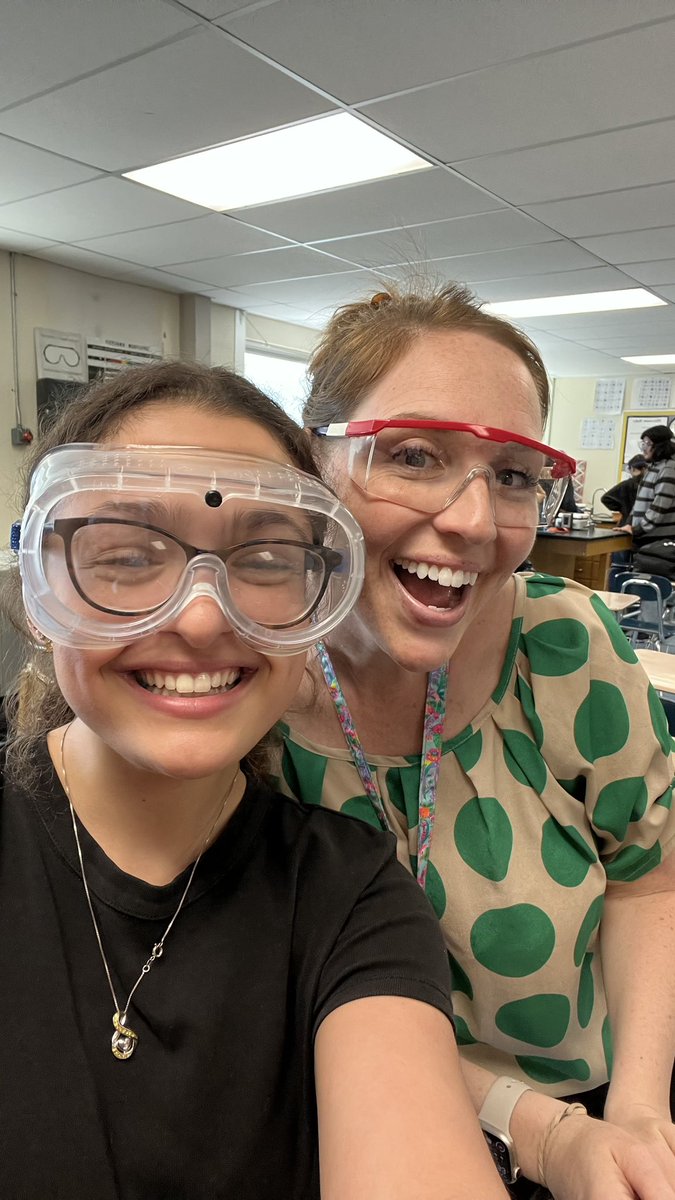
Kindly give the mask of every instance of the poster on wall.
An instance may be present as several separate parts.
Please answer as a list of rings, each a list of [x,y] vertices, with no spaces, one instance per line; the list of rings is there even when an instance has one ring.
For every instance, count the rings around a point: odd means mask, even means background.
[[[34,330],[37,379],[53,379],[83,382],[88,380],[87,352],[84,336],[78,333],[71,333],[35,327]]]
[[[613,449],[615,444],[616,420],[610,417],[583,418],[581,425],[580,444],[583,449]]]
[[[675,421],[675,411],[665,413],[661,412],[646,414],[637,414],[625,413],[624,418],[623,433],[621,451],[621,467],[625,472],[627,462],[635,455],[641,453],[641,439],[644,432],[649,427],[660,424],[672,425]]]
[[[667,411],[672,409],[671,395],[672,387],[672,376],[652,376],[643,378],[637,378],[633,382],[631,401],[631,407],[635,409],[655,411]]]
[[[594,412],[607,414],[619,414],[623,408],[626,384],[626,378],[621,378],[612,377],[599,379],[596,382],[594,396]]]

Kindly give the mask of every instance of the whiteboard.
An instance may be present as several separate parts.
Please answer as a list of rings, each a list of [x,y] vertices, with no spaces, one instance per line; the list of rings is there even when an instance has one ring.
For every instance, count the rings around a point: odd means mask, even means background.
[[[662,424],[672,425],[675,421],[675,412],[653,412],[649,414],[632,414],[628,413],[624,415],[624,423],[621,458],[621,465],[623,469],[629,459],[635,455],[641,453],[640,443],[643,432],[652,426]]]

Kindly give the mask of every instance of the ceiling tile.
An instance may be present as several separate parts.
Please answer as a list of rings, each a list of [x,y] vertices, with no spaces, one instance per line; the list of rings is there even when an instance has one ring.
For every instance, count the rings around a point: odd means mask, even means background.
[[[33,251],[37,252],[53,244],[53,240],[2,228],[0,225],[0,249],[12,251],[29,253]]]
[[[670,301],[675,301],[675,286],[663,286],[659,288],[659,294],[664,298]]]
[[[508,153],[500,153],[454,162],[454,167],[469,179],[491,189],[511,203],[522,204],[586,195],[672,180],[675,173],[675,119],[628,128]]]
[[[351,264],[346,264],[343,260],[302,247],[292,247],[204,260],[173,263],[173,268],[176,272],[218,287],[245,287],[249,284],[322,275],[332,272],[344,272]]]
[[[502,202],[476,187],[461,180],[441,167],[281,202],[249,208],[240,212],[240,217],[251,224],[299,241],[308,243],[326,239],[486,212],[503,208]]]
[[[525,299],[549,296],[556,296],[582,294],[595,291],[620,289],[633,286],[633,280],[620,271],[612,267],[601,266],[574,271],[568,271],[499,280],[476,281],[472,286],[482,299],[488,302]]]
[[[141,269],[138,264],[93,253],[72,245],[62,244],[57,244],[41,252],[39,256],[49,261],[78,270],[104,277],[117,278],[127,278],[136,277]]]
[[[675,258],[641,262],[632,262],[624,268],[627,274],[637,281],[646,285],[675,284]]]
[[[90,238],[200,217],[207,210],[169,196],[160,194],[133,182],[116,178],[100,178],[95,180],[0,207],[0,220],[6,227],[63,241],[83,241]]]
[[[187,12],[158,0],[114,0],[49,0],[29,15],[25,3],[5,3],[2,9],[2,69],[0,73],[0,108],[48,90],[86,72],[94,71],[127,55],[134,55],[195,25],[195,19]]]
[[[55,263],[101,277],[129,280],[136,283],[157,286],[169,291],[207,294],[211,288],[193,280],[139,265],[135,263],[102,255],[72,245],[56,245],[39,253],[39,257]]]
[[[675,20],[472,74],[365,107],[366,113],[381,125],[445,162],[502,151],[672,116],[675,103],[669,89],[663,87],[662,79],[671,75],[675,51]],[[625,86],[628,79],[640,79],[640,87]]]
[[[370,272],[361,270],[305,279],[265,283],[240,289],[245,295],[249,305],[257,300],[274,301],[300,308],[307,313],[370,295],[376,290],[381,290],[381,280]]]
[[[0,173],[0,205],[12,202],[91,179],[98,174],[97,170],[86,165],[66,159],[6,137],[0,136],[0,161],[2,165]]]
[[[178,261],[189,261],[270,248],[281,244],[278,238],[243,225],[229,217],[214,214],[194,220],[175,222],[143,230],[81,241],[81,245],[96,252],[122,258],[149,266],[169,266]]]
[[[278,2],[275,0],[190,0],[190,8],[201,15],[211,20],[251,7],[257,7]]]
[[[109,170],[126,170],[328,111],[332,106],[314,93],[218,34],[200,27],[197,33],[88,77],[48,95],[0,113],[0,131]]]
[[[579,243],[591,252],[611,263],[621,264],[675,256],[675,224],[664,228],[643,230],[579,239]]]
[[[539,223],[511,210],[500,210],[494,212],[390,230],[379,233],[319,242],[319,247],[366,266],[375,266],[445,257],[455,254],[481,250],[495,250],[556,240],[557,235]]]
[[[492,279],[504,279],[529,275],[542,275],[551,271],[573,270],[602,265],[597,258],[573,243],[561,240],[542,244],[485,253],[469,254],[437,259],[427,265],[426,272],[431,280],[457,279],[471,284],[479,280]],[[401,271],[390,267],[400,278],[405,278],[407,271],[405,264]],[[419,263],[411,266],[419,268]]]
[[[343,0],[320,3],[315,0],[281,0],[277,4],[234,15],[218,22],[248,43],[349,103],[414,87],[636,24],[675,15],[674,0],[640,0],[639,15],[633,0],[568,0],[523,4],[522,0],[474,0],[460,5],[434,0]]]
[[[675,182],[644,187],[635,187],[628,190],[534,205],[526,209],[529,214],[559,232],[573,238],[578,238],[615,232],[638,230],[669,225],[675,215]]]

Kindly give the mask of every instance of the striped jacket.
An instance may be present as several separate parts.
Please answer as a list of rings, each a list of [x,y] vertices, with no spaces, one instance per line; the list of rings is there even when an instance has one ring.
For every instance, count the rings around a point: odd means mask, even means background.
[[[675,537],[675,459],[669,458],[649,467],[643,475],[633,509],[631,520],[634,539],[638,544],[645,544],[666,537]]]

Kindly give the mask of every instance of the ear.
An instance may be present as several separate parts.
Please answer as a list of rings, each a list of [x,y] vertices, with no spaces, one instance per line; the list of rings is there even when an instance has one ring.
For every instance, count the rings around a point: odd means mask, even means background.
[[[51,641],[43,635],[31,621],[27,618],[27,626],[36,648],[50,654],[53,652],[53,646]]]

